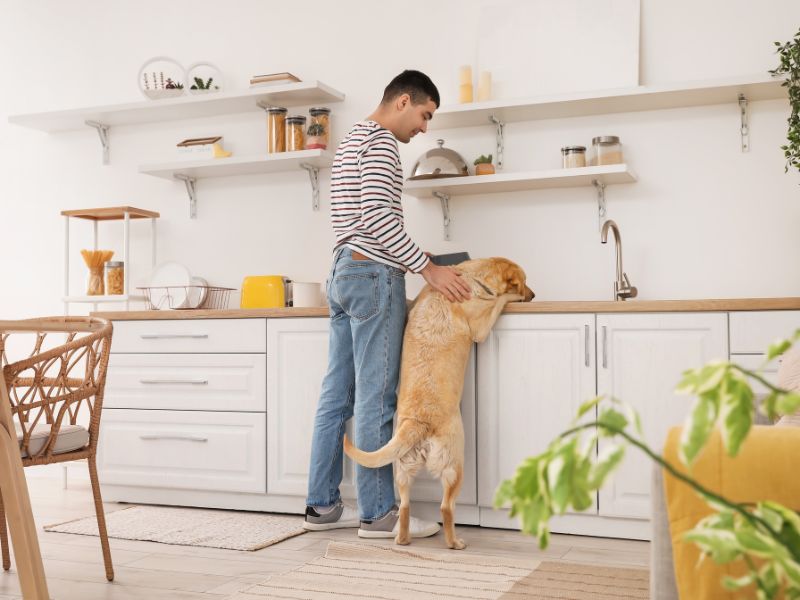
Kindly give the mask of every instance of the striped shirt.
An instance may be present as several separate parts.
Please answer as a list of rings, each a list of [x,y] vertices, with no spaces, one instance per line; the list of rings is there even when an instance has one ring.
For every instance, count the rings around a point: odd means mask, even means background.
[[[401,199],[403,175],[397,140],[392,133],[375,122],[367,120],[356,123],[337,149],[331,172],[331,220],[336,238],[335,250],[345,245],[378,262],[417,273],[427,266],[429,259],[405,232]]]

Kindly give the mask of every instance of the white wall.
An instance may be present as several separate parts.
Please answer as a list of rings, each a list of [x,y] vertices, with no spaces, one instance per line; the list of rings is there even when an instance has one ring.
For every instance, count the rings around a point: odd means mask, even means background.
[[[1,0],[0,191],[1,313],[5,318],[61,312],[63,209],[127,204],[159,211],[159,259],[181,261],[214,284],[238,287],[245,274],[284,273],[297,280],[325,280],[333,237],[328,222],[328,171],[323,171],[322,211],[312,213],[306,172],[200,180],[198,218],[190,221],[183,184],[137,174],[137,165],[171,155],[174,144],[185,137],[220,134],[236,154],[258,153],[266,142],[263,113],[112,128],[111,166],[103,166],[95,130],[51,135],[7,124],[7,115],[138,100],[136,73],[147,58],[166,53],[185,64],[206,59],[223,69],[229,89],[244,89],[251,74],[287,70],[305,79],[319,79],[347,93],[346,102],[332,105],[335,138],[374,108],[387,81],[404,67],[425,70],[439,85],[445,104],[455,101],[458,65],[475,61],[482,24],[479,17],[491,0],[408,1],[400,4],[347,0],[334,3],[306,0],[290,4],[250,0],[227,3],[203,1],[58,1],[16,2]],[[640,182],[608,188],[609,215],[617,221],[623,233],[626,269],[644,299],[800,295],[797,258],[800,254],[800,176],[784,174],[782,151],[788,105],[779,101],[751,103],[751,153],[740,153],[738,105],[729,105],[511,124],[507,126],[506,170],[558,167],[561,145],[588,142],[594,134],[618,134]],[[599,244],[594,189],[578,188],[453,198],[453,242],[443,242],[438,202],[405,198],[408,231],[424,248],[435,253],[467,249],[473,256],[506,255],[522,264],[539,299],[609,299],[614,272],[613,247]],[[790,39],[800,22],[800,5],[794,0],[774,0],[768,9],[748,0],[641,0],[641,83],[646,84],[762,74],[775,64],[772,41]],[[406,172],[439,135],[467,158],[494,151],[494,130],[490,126],[450,131],[431,131],[402,149]],[[149,271],[149,226],[133,223],[133,284],[145,284]],[[101,226],[101,245],[119,249],[120,226]],[[79,248],[89,245],[89,226],[72,249],[74,269],[81,269]],[[524,77],[526,56],[508,56]],[[409,276],[409,294],[418,291],[422,278]]]

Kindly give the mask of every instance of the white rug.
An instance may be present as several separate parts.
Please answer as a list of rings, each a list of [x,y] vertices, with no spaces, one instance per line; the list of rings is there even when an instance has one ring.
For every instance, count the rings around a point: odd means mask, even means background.
[[[109,537],[136,540],[150,541],[168,544],[198,546],[251,551],[260,549],[305,532],[302,527],[303,517],[234,511],[155,506],[135,506],[106,514],[106,523]],[[45,531],[98,536],[96,516],[92,516],[44,527]]]

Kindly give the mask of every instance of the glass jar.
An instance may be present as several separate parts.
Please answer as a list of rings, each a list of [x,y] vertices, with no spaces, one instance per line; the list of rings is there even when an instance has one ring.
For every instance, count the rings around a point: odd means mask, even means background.
[[[298,115],[297,116],[286,117],[286,151],[298,151],[304,149],[304,132],[306,120],[305,116]]]
[[[593,154],[592,164],[597,166],[624,163],[623,158],[622,149],[619,137],[615,136],[601,136],[592,138]]]
[[[586,162],[585,157],[586,147],[582,146],[567,146],[561,148],[562,160],[562,168],[569,168],[586,167]]]
[[[105,289],[103,275],[103,265],[91,265],[88,267],[87,284],[87,295],[92,296],[100,296],[105,295]]]
[[[326,149],[329,142],[330,120],[330,109],[325,107],[318,107],[309,109],[309,122],[308,137],[306,141],[306,149]]]
[[[267,109],[268,133],[268,153],[284,152],[286,136],[285,129],[285,125],[287,109],[280,107],[271,107]]]
[[[124,262],[120,261],[109,261],[105,263],[105,278],[106,290],[108,295],[122,295],[124,292]]]

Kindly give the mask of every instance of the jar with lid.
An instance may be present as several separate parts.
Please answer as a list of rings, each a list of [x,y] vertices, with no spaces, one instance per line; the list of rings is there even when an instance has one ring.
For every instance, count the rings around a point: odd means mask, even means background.
[[[267,109],[268,133],[268,153],[284,152],[286,138],[285,125],[287,109],[282,107],[271,107]]]
[[[330,119],[330,109],[325,107],[309,108],[309,119],[308,136],[306,140],[306,149],[323,149],[327,148],[329,141]]]
[[[623,163],[622,145],[618,136],[599,136],[592,139],[593,153],[593,157],[592,164],[596,166]]]
[[[561,148],[562,160],[562,168],[569,168],[586,167],[586,162],[585,157],[586,147],[582,146],[566,146]]]
[[[120,295],[124,293],[124,262],[120,261],[107,261],[105,264],[106,293],[109,295]]]
[[[300,115],[286,117],[286,151],[298,151],[304,149],[304,130],[307,117]]]

